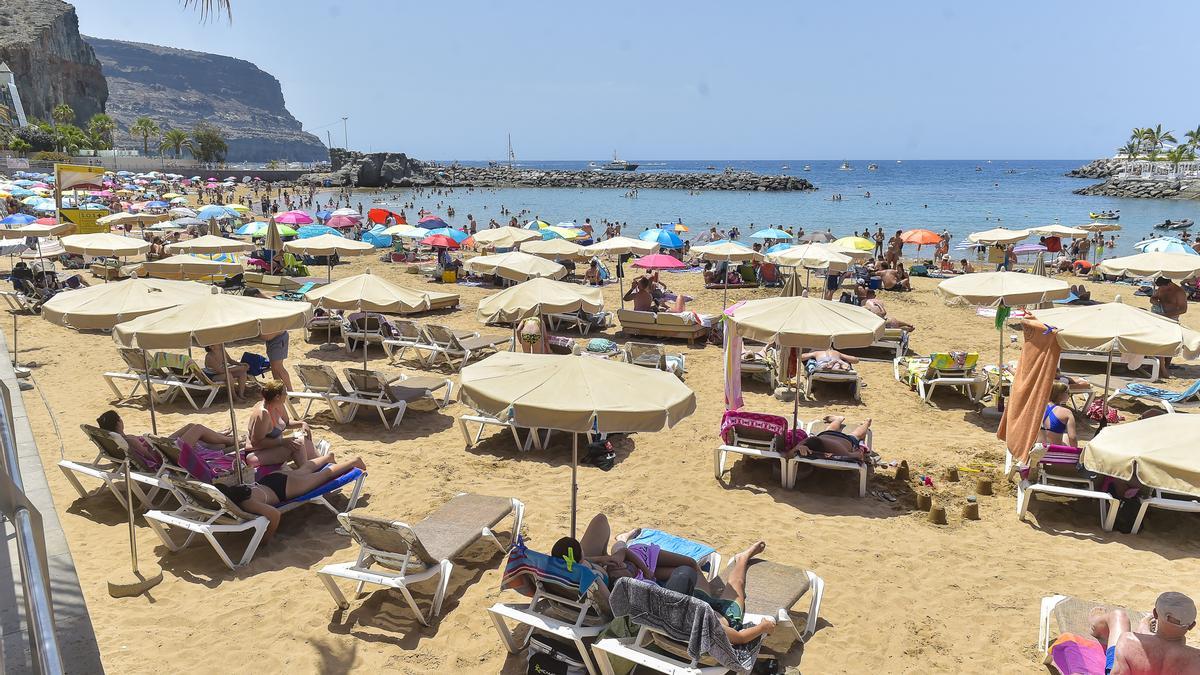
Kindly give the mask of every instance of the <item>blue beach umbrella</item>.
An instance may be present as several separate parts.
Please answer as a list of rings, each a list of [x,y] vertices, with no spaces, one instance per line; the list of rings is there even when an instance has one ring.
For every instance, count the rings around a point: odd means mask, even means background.
[[[666,230],[655,228],[644,231],[639,235],[639,239],[652,242],[658,243],[660,247],[669,249],[682,248],[683,243],[680,237],[673,232]]]
[[[767,228],[748,235],[752,239],[779,239],[790,240],[794,237],[785,231],[773,228]]]
[[[241,217],[238,212],[224,205],[210,205],[205,206],[199,210],[196,217],[206,221],[212,218],[220,220]]]
[[[5,225],[23,226],[34,222],[36,218],[30,215],[22,213],[17,213],[8,216],[0,220],[0,224]]]
[[[449,228],[448,224],[443,220],[435,216],[427,216],[420,219],[416,227],[418,227],[429,230],[433,230],[441,228]]]
[[[328,210],[319,210],[313,215],[318,219],[322,221],[328,220],[331,216],[332,212]]]
[[[451,238],[457,243],[461,243],[466,240],[469,236],[466,232],[448,227],[439,227],[441,228],[431,229],[426,233],[426,236],[444,235]]]
[[[766,249],[765,254],[772,254],[777,253],[791,248],[795,245],[787,241],[782,243],[776,244]]]
[[[1161,237],[1139,242],[1133,247],[1140,252],[1144,253],[1155,252],[1172,253],[1190,255],[1200,255],[1190,246],[1178,238],[1172,237]]]
[[[10,196],[20,198],[36,195],[33,191],[23,188],[18,187],[10,190]]]
[[[338,230],[327,226],[311,224],[303,226],[297,229],[298,237],[302,239],[310,238],[327,234],[339,237],[344,237]]]
[[[169,208],[169,203],[164,201],[152,201],[145,204],[145,208]]]

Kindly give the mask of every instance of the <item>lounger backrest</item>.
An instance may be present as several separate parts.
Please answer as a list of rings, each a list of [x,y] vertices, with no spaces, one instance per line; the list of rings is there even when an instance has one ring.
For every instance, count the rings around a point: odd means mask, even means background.
[[[610,622],[612,615],[604,594],[598,591],[598,587],[604,582],[587,566],[572,564],[569,570],[564,560],[531,550],[519,540],[509,552],[501,582],[501,589],[513,590],[525,596],[539,601],[534,609],[577,625],[595,625]]]
[[[394,319],[390,321],[390,325],[394,332],[396,337],[407,340],[414,341],[421,341],[425,339],[424,335],[416,322],[408,319]]]
[[[780,443],[788,431],[788,420],[782,416],[744,411],[726,411],[721,422],[721,436],[728,443],[739,446],[760,448],[778,451],[781,447]]]
[[[383,398],[388,396],[386,379],[379,371],[366,370],[359,368],[346,368],[344,371],[352,391],[357,394],[366,395],[377,398]]]
[[[678,326],[693,326],[698,325],[693,316],[682,316],[678,314],[674,314],[665,312],[661,312],[656,315],[656,323],[661,325]]]
[[[349,316],[348,320],[351,331],[362,333],[379,333],[381,329],[382,316],[376,313],[366,313]]]
[[[214,486],[178,476],[168,474],[161,477],[176,495],[183,501],[194,507],[212,514],[222,513],[236,520],[247,521],[260,517],[242,510]]]
[[[933,353],[930,358],[930,370],[946,373],[967,373],[974,370],[978,363],[979,357],[977,352],[966,352],[957,351],[953,352]]]
[[[144,374],[150,369],[152,376],[156,368],[149,366],[142,350],[133,348],[120,348],[119,351],[121,357],[131,371]]]
[[[408,566],[411,557],[415,557],[422,565],[431,566],[441,563],[427,552],[419,539],[409,526],[401,522],[350,513],[339,514],[338,519],[354,540],[370,552],[376,560],[390,567],[402,569]]]
[[[662,370],[667,370],[666,349],[664,345],[655,343],[635,342],[631,341],[625,344],[626,360],[632,364],[656,368]]]
[[[86,424],[81,424],[80,429],[97,448],[104,459],[117,463],[123,463],[127,456],[127,444],[114,433]]]
[[[424,327],[425,332],[433,343],[442,347],[448,347],[457,346],[458,341],[456,336],[453,331],[444,325],[432,324],[426,324]]]
[[[341,395],[345,395],[350,393],[331,366],[324,364],[296,364],[295,368],[307,391]]]

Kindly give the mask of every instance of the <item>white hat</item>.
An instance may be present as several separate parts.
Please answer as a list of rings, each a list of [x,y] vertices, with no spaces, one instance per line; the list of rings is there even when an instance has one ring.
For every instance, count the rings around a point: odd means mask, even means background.
[[[1155,608],[1158,619],[1185,628],[1191,625],[1196,621],[1197,613],[1196,605],[1190,597],[1178,592],[1165,592],[1158,597],[1155,603]]]

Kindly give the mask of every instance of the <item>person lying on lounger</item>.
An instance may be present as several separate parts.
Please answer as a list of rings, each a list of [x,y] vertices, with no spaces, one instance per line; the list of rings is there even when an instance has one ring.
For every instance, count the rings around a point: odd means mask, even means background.
[[[1093,636],[1106,646],[1105,674],[1121,675],[1200,674],[1200,649],[1187,646],[1186,635],[1196,624],[1197,610],[1194,602],[1186,595],[1176,592],[1165,592],[1158,597],[1151,615],[1143,620],[1135,633],[1126,611],[1119,609],[1108,611],[1100,607],[1093,609],[1090,617]]]
[[[819,370],[829,370],[848,371],[853,369],[853,365],[859,362],[859,358],[831,349],[807,352],[800,355],[799,360],[807,368],[809,373]]]
[[[327,454],[306,462],[290,472],[273,472],[261,477],[255,483],[230,486],[216,484],[217,488],[240,508],[249,513],[266,517],[269,523],[262,542],[266,543],[277,530],[281,514],[275,507],[282,503],[312,491],[356,468],[366,470],[364,462],[359,458],[335,464],[333,457]]]
[[[305,421],[290,421],[287,413],[285,385],[278,380],[271,380],[261,387],[262,400],[251,410],[246,443],[247,461],[252,467],[281,464],[290,460],[297,467],[317,458],[319,454],[313,442],[311,429]],[[299,429],[302,434],[291,436],[284,435],[288,429]]]
[[[669,590],[698,598],[714,609],[720,618],[726,634],[732,646],[746,644],[763,635],[769,635],[777,624],[770,618],[763,618],[757,625],[744,626],[747,571],[751,560],[766,549],[765,542],[759,541],[734,557],[725,590],[717,597],[710,596],[711,589],[694,567],[677,567],[663,586]]]
[[[877,299],[875,291],[861,284],[856,287],[856,293],[859,297],[861,302],[861,306],[869,310],[873,313],[885,320],[885,328],[900,329],[906,332],[911,333],[915,331],[915,326],[906,322],[894,318],[890,318],[886,308],[881,301]]]
[[[863,445],[873,420],[868,419],[849,433],[845,433],[845,418],[841,416],[827,415],[824,420],[828,426],[825,430],[808,437],[790,452],[804,456],[816,455],[832,458],[845,458],[859,460],[868,459],[869,448]]]
[[[224,448],[235,445],[235,441],[232,436],[218,432],[200,424],[188,423],[171,434],[169,438],[181,444],[186,443],[194,446],[200,443],[213,448]],[[108,410],[99,416],[96,421],[98,427],[104,430],[121,435],[131,447],[135,447],[142,456],[149,456],[153,454],[147,441],[140,435],[126,434],[124,422],[116,410]]]
[[[662,550],[657,544],[627,543],[641,535],[641,527],[618,535],[610,551],[608,544],[611,534],[611,528],[605,514],[597,514],[589,523],[580,541],[566,536],[558,540],[551,549],[550,556],[559,558],[570,555],[572,560],[583,562],[603,577],[609,588],[621,577],[665,581],[678,567],[690,567],[700,572],[699,563],[690,557]]]

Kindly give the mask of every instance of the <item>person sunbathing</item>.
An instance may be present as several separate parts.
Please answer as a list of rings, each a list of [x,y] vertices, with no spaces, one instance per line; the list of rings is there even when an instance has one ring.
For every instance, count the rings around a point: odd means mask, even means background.
[[[690,557],[662,550],[657,544],[628,543],[641,535],[642,527],[617,535],[610,552],[608,544],[611,534],[611,527],[605,514],[598,514],[590,521],[579,541],[568,537],[560,538],[551,549],[550,555],[555,559],[570,555],[572,560],[582,562],[603,577],[607,587],[611,587],[618,578],[625,577],[666,581],[677,568],[688,567],[700,571],[699,563]]]
[[[1165,592],[1158,596],[1150,616],[1143,619],[1135,633],[1132,629],[1131,622],[1126,612],[1120,609],[1108,610],[1101,607],[1094,608],[1089,616],[1093,636],[1106,646],[1105,673],[1125,675],[1200,675],[1200,649],[1186,645],[1186,635],[1196,624],[1197,610],[1194,602],[1186,595],[1176,592]]]
[[[224,449],[236,444],[232,436],[218,432],[200,424],[188,423],[168,436],[181,445],[185,443],[191,445],[203,444],[213,448]],[[108,410],[99,416],[96,421],[99,428],[122,436],[130,447],[136,449],[141,456],[153,456],[153,452],[148,441],[141,435],[126,434],[123,420],[116,410]]]
[[[215,486],[240,508],[249,513],[266,517],[269,523],[263,538],[263,543],[269,541],[277,529],[281,514],[276,506],[289,500],[308,493],[356,468],[366,470],[365,463],[357,457],[349,461],[334,464],[333,456],[327,454],[306,462],[289,472],[276,471],[263,476],[254,483],[229,486],[219,484]]]
[[[801,456],[820,455],[830,458],[845,458],[865,461],[870,449],[863,445],[873,420],[868,419],[857,427],[849,434],[845,432],[845,416],[826,415],[823,419],[827,425],[826,429],[807,438],[787,454],[797,454]]]
[[[860,362],[857,357],[845,354],[833,349],[806,352],[800,355],[799,360],[807,368],[809,373],[819,370],[849,371],[853,369],[853,364]]]
[[[262,399],[252,410],[248,423],[248,432],[245,447],[248,465],[255,467],[269,465],[282,464],[290,460],[297,467],[317,458],[319,454],[312,440],[312,432],[308,424],[302,420],[291,422],[287,413],[285,388],[283,383],[273,379],[261,388]],[[287,436],[283,433],[289,429],[300,429],[300,435]]]
[[[885,320],[885,327],[895,329],[900,329],[906,332],[911,333],[915,331],[915,326],[899,319],[889,318],[886,307],[877,299],[875,291],[869,288],[863,286],[859,286],[862,290],[860,294],[862,306]]]
[[[907,291],[911,290],[911,285],[907,273],[905,272],[902,264],[896,263],[896,269],[885,269],[880,272],[882,287],[885,290],[898,291]]]
[[[1041,418],[1038,441],[1045,445],[1065,445],[1071,447],[1078,447],[1078,441],[1075,420],[1073,411],[1064,405],[1069,399],[1069,389],[1067,384],[1061,381],[1056,381],[1052,383],[1048,402]]]
[[[667,589],[699,599],[712,607],[719,617],[731,645],[744,645],[761,636],[770,634],[776,626],[775,620],[763,617],[758,624],[749,626],[744,624],[747,602],[746,587],[747,573],[751,560],[766,549],[765,542],[759,541],[734,557],[724,591],[717,598],[710,595],[711,588],[694,567],[679,567],[674,570],[663,586]]]
[[[240,401],[246,398],[249,379],[249,368],[247,364],[233,360],[227,353],[223,344],[217,345],[205,346],[204,370],[209,377],[219,378],[223,379],[227,368],[229,374],[225,384],[233,391],[235,401]]]

